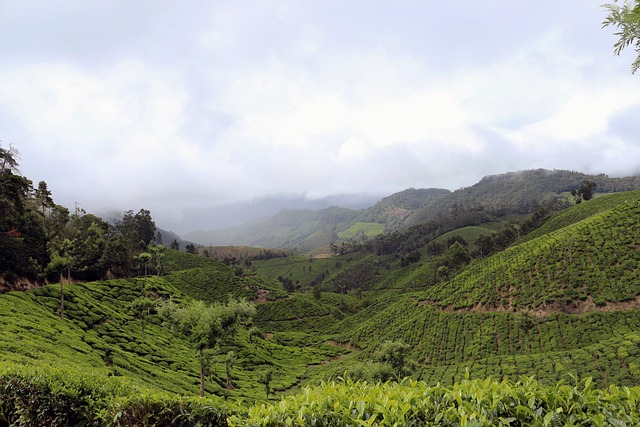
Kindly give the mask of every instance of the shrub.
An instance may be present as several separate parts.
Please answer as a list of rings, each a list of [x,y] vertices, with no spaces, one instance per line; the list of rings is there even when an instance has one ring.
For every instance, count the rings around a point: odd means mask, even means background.
[[[227,426],[225,405],[222,401],[207,399],[189,398],[146,389],[135,385],[121,377],[111,377],[102,372],[80,372],[78,368],[64,367],[19,366],[14,364],[1,364],[0,369],[0,426],[36,426],[50,427],[63,426],[125,426],[142,425],[150,427],[176,426],[180,427],[195,426]]]

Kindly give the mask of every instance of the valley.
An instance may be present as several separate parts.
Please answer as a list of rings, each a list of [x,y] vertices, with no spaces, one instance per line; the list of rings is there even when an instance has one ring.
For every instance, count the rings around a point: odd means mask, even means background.
[[[586,416],[582,405],[567,407],[557,402],[568,392],[583,399],[601,399],[600,390],[616,397],[619,389],[630,391],[613,410],[628,421],[638,419],[635,403],[640,390],[640,287],[637,277],[640,255],[640,190],[618,191],[616,185],[637,185],[635,179],[604,181],[613,191],[573,204],[558,183],[530,197],[528,214],[521,202],[506,207],[500,203],[472,205],[471,198],[448,205],[447,194],[424,192],[425,202],[396,197],[422,209],[433,201],[448,207],[445,213],[414,225],[393,226],[358,220],[335,234],[337,239],[304,253],[291,249],[203,246],[189,254],[151,242],[135,251],[127,274],[86,280],[87,270],[73,266],[31,279],[35,285],[0,293],[0,402],[0,425],[68,425],[74,415],[98,425],[168,425],[211,425],[289,425],[296,416],[298,425],[312,425],[311,416],[323,425],[338,416],[347,426],[355,419],[375,425],[391,425],[398,415],[383,413],[403,401],[402,417],[449,425],[431,418],[432,405],[445,405],[449,415],[456,395],[477,412],[487,404],[477,393],[501,399],[502,393],[528,394],[525,403],[473,416],[484,420],[512,419],[501,425],[550,425],[552,418]],[[186,307],[194,301],[219,310],[236,301],[246,301],[256,308],[251,320],[216,336],[210,347],[173,327],[166,307]],[[8,243],[27,242],[29,230],[3,237],[5,251],[22,248]],[[86,214],[71,218],[77,233],[97,228],[80,220],[99,222]],[[381,209],[379,205],[358,214],[360,220]],[[413,392],[422,395],[423,405],[409,399]],[[406,397],[381,401],[380,393]],[[38,395],[39,403],[26,403],[30,394]],[[486,182],[514,188],[497,178]],[[323,409],[327,399],[334,403],[331,412]],[[9,287],[12,275],[4,273],[4,283]],[[453,418],[462,424],[459,408]],[[202,383],[204,398],[197,398]],[[147,225],[143,211],[138,218]]]

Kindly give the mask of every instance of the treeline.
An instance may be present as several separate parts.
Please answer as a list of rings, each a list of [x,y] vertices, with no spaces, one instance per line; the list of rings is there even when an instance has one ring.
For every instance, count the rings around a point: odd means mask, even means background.
[[[331,249],[334,254],[341,255],[361,251],[367,251],[379,256],[390,255],[397,255],[406,264],[418,261],[420,257],[416,255],[417,251],[424,247],[429,255],[442,255],[454,241],[449,241],[447,245],[436,240],[440,236],[448,232],[465,227],[481,225],[488,222],[496,221],[496,216],[481,206],[472,207],[460,204],[454,204],[445,215],[441,215],[422,224],[378,236],[371,240],[359,240],[352,239],[339,245],[332,245]],[[505,223],[496,233],[480,236],[475,243],[478,247],[475,256],[483,257],[500,250],[504,249],[522,236],[538,228],[559,207],[553,204],[541,206],[530,215],[526,220],[520,221],[513,220]],[[468,242],[460,242],[466,246]]]
[[[68,280],[94,280],[109,277],[127,277],[140,268],[158,267],[161,250],[151,244],[161,240],[149,211],[142,209],[137,213],[126,211],[122,218],[111,223],[77,208],[72,213],[65,207],[55,203],[45,181],[40,181],[35,188],[32,181],[20,174],[18,168],[18,152],[12,146],[8,149],[0,147],[0,278],[9,284],[24,279],[39,282],[61,280],[64,276]]]
[[[529,214],[543,207],[548,207],[555,211],[559,211],[573,204],[569,193],[580,188],[585,181],[593,182],[599,193],[609,193],[635,190],[640,188],[640,177],[611,178],[604,174],[590,175],[568,170],[555,170],[535,169],[488,176],[484,177],[477,183],[472,186],[457,190],[447,196],[436,199],[413,213],[407,220],[405,225],[418,224],[449,212],[454,205],[470,206],[475,210],[481,209],[495,216],[502,216],[510,213]]]

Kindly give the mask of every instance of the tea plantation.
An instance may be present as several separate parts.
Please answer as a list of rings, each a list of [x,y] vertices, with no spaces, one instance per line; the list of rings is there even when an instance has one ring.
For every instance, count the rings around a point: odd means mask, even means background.
[[[166,250],[162,275],[64,284],[64,319],[60,311],[61,286],[56,284],[0,294],[0,425],[85,425],[392,426],[469,426],[640,425],[640,280],[640,192],[631,192],[599,197],[557,213],[532,232],[521,236],[506,249],[485,257],[477,256],[445,277],[435,272],[447,257],[419,246],[417,262],[363,250],[327,258],[291,257],[257,261],[240,270],[201,256]],[[196,299],[212,304],[241,299],[256,303],[254,323],[240,327],[220,342],[207,366],[205,398],[197,398],[200,378],[198,353],[189,337],[176,332],[162,315],[162,304],[183,305]],[[409,377],[377,382],[374,373],[390,369],[393,360],[381,356],[386,343],[406,343],[407,351],[400,356]],[[495,233],[490,229],[468,228],[459,232],[471,240]],[[154,303],[142,312],[135,307],[141,296]],[[439,242],[450,241],[457,234],[449,232]]]

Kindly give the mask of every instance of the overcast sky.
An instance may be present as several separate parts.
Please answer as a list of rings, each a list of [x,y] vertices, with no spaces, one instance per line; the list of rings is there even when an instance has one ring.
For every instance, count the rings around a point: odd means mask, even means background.
[[[580,0],[390,1],[299,1],[15,0],[0,0],[0,141],[4,148],[11,142],[21,153],[21,172],[35,182],[46,180],[56,201],[71,208],[76,201],[89,212],[149,208],[158,225],[181,232],[190,231],[188,211],[267,196],[300,195],[313,199],[329,195],[362,193],[385,195],[410,187],[455,189],[475,183],[484,175],[542,167],[621,176],[640,173],[640,77],[629,74],[634,52],[613,56],[614,30],[600,28],[606,14],[598,2]]]

